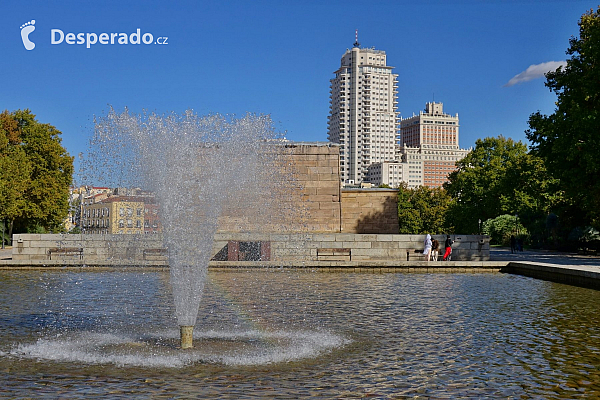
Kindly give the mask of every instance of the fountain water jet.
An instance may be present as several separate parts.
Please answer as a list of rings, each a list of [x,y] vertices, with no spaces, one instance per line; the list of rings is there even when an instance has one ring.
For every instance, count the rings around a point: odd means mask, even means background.
[[[191,348],[193,328],[196,321],[212,249],[213,238],[218,226],[218,221],[224,208],[231,207],[238,209],[251,208],[257,220],[268,221],[269,202],[274,200],[272,193],[277,186],[280,191],[285,182],[276,166],[279,153],[268,145],[279,138],[267,116],[247,115],[238,119],[215,115],[200,117],[189,110],[181,115],[174,114],[163,116],[153,114],[135,115],[128,112],[116,113],[112,108],[106,117],[96,119],[94,142],[98,150],[89,159],[103,168],[103,181],[118,187],[139,185],[154,192],[159,202],[164,241],[168,254],[171,280],[178,323],[180,327],[181,348]]]

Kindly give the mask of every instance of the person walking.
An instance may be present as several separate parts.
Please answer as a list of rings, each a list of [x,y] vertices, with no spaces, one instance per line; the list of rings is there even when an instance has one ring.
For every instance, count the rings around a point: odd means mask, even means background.
[[[425,261],[429,261],[432,248],[431,234],[427,234],[425,239],[424,242],[424,249],[423,254],[425,257]]]
[[[443,261],[450,261],[451,257],[453,240],[451,239],[450,235],[447,235],[447,237],[445,241],[445,253],[443,259]]]
[[[432,246],[431,257],[430,257],[432,261],[438,261],[439,249],[440,246],[439,241],[435,240],[437,239],[432,239]]]
[[[510,243],[511,253],[512,255],[516,250],[516,239],[514,235],[511,235],[510,239]]]

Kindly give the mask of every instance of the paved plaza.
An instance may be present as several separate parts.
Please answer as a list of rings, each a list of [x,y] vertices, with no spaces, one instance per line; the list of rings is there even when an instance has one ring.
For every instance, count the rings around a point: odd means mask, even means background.
[[[541,250],[526,250],[522,252],[511,253],[509,248],[497,248],[493,247],[490,251],[490,256],[492,261],[527,262],[561,265],[595,267],[600,272],[600,256],[585,255],[574,253],[565,253]]]
[[[12,259],[12,248],[7,248],[3,249],[0,249],[0,260],[8,259]]]

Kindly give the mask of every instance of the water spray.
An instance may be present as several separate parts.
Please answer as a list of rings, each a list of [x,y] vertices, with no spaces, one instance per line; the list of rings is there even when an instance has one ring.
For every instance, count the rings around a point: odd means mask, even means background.
[[[217,115],[199,116],[190,111],[165,115],[149,114],[137,115],[126,111],[118,113],[111,109],[108,115],[95,121],[94,148],[99,150],[90,157],[91,166],[100,166],[102,183],[116,187],[141,187],[154,193],[160,209],[164,245],[167,249],[171,284],[177,321],[180,328],[181,349],[193,348],[193,333],[204,288],[215,235],[223,209],[235,213],[236,224],[243,224],[244,217],[248,228],[257,229],[255,221],[268,221],[273,209],[270,205],[277,200],[271,193],[281,193],[281,182],[291,181],[283,178],[279,156],[286,150],[268,116],[248,114],[240,118]]]

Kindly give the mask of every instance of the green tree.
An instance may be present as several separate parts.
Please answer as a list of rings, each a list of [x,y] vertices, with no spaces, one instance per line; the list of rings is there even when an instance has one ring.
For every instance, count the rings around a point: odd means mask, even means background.
[[[408,189],[405,183],[399,189],[398,200],[399,228],[399,233],[404,234],[420,234],[424,233],[439,234],[448,232],[449,228],[446,223],[446,215],[450,198],[444,189],[438,188],[433,189],[423,186],[413,189]]]
[[[412,234],[421,233],[422,221],[418,210],[414,202],[411,201],[413,196],[413,190],[407,188],[407,184],[403,183],[398,190],[398,208],[399,230],[399,234]]]
[[[546,74],[546,86],[557,95],[556,108],[553,114],[547,116],[537,112],[531,115],[529,119],[530,129],[526,131],[527,137],[532,142],[532,152],[543,158],[550,173],[560,180],[560,187],[568,198],[567,211],[561,216],[576,219],[572,224],[589,225],[600,228],[600,153],[600,66],[600,8],[595,12],[591,10],[582,16],[579,22],[580,38],[570,38],[570,47],[565,53],[570,56],[565,67]]]
[[[60,136],[61,132],[51,125],[39,123],[29,110],[11,112],[5,111],[0,114],[0,219],[8,221],[9,231],[14,227],[19,231],[24,231],[31,226],[39,226],[49,229],[54,229],[61,225],[68,211],[68,199],[73,169],[73,160],[62,146]]]
[[[520,222],[519,218],[513,215],[505,214],[492,219],[489,219],[483,222],[482,229],[482,233],[491,236],[491,244],[510,245],[510,236],[512,235],[519,236],[528,234],[525,228]]]
[[[554,189],[556,182],[548,173],[542,160],[528,153],[527,145],[500,136],[496,138],[477,139],[475,148],[467,156],[457,163],[457,170],[449,174],[449,181],[444,186],[452,199],[449,209],[449,221],[459,233],[479,233],[479,220],[485,221],[503,214],[518,215],[520,219],[527,227],[544,218],[559,195]]]
[[[26,153],[21,145],[19,127],[17,122],[7,110],[0,114],[0,220],[2,220],[5,227],[8,238],[10,239],[14,220],[23,216],[26,208],[26,203],[23,195],[28,187],[29,177],[31,173],[31,164],[27,159]]]

